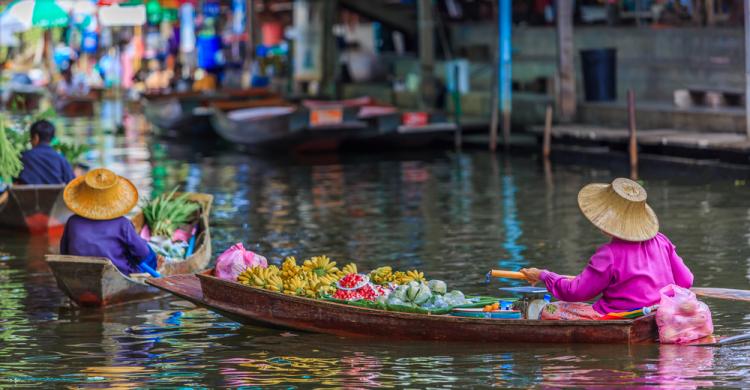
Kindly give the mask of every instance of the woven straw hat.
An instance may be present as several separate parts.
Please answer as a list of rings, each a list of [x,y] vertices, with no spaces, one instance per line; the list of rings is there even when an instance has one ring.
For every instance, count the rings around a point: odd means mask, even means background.
[[[613,236],[623,240],[637,242],[649,240],[658,233],[659,225],[657,217],[652,209],[646,202],[647,194],[644,188],[636,182],[625,178],[617,178],[610,184],[602,184],[598,183],[590,184],[581,189],[578,195],[578,203],[582,212],[596,227]]]
[[[84,175],[73,180],[65,187],[63,197],[68,208],[76,214],[89,219],[98,220],[108,220],[123,216],[135,207],[138,201],[138,193],[136,187],[128,180],[107,169],[99,168],[91,171]]]

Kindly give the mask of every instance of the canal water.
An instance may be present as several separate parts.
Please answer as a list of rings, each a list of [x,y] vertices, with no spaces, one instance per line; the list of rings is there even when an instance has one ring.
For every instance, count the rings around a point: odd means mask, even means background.
[[[389,264],[398,269],[416,268],[467,293],[502,295],[497,288],[514,284],[500,281],[484,285],[484,274],[491,268],[515,269],[531,265],[575,275],[605,238],[582,217],[576,205],[577,190],[588,182],[606,182],[623,173],[603,165],[555,165],[547,172],[534,158],[444,151],[264,158],[252,157],[219,145],[184,145],[153,138],[143,116],[126,113],[122,126],[116,125],[122,108],[104,105],[97,120],[58,121],[64,138],[88,143],[93,149],[86,155],[91,166],[107,166],[135,181],[145,197],[151,190],[168,190],[179,184],[184,190],[207,192],[216,196],[211,219],[215,255],[238,241],[276,263],[289,254],[302,258],[324,253],[339,262],[355,261],[362,270]],[[0,247],[0,386],[125,387],[244,387],[248,388],[377,387],[405,388],[482,387],[640,386],[678,388],[750,386],[750,346],[710,348],[658,345],[617,346],[498,343],[469,344],[369,341],[241,326],[225,318],[173,298],[103,310],[73,309],[58,289],[42,257],[57,245],[54,238],[21,236],[4,231]],[[641,172],[651,204],[659,216],[663,232],[670,237],[696,276],[696,285],[750,289],[750,183],[730,175],[691,174],[690,168]],[[718,335],[750,332],[750,304],[708,300]]]

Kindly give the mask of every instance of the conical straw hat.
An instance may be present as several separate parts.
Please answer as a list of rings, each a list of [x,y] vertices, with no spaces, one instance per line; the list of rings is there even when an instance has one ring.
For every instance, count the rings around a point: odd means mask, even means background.
[[[98,220],[108,220],[123,216],[136,206],[138,199],[138,193],[136,187],[128,180],[107,169],[99,168],[91,171],[86,174],[71,181],[64,190],[64,201],[68,208],[76,214],[89,219]]]
[[[654,212],[646,202],[647,194],[644,188],[636,182],[625,178],[617,178],[610,184],[602,184],[598,183],[590,184],[581,189],[578,195],[579,206],[583,214],[599,229],[622,240],[638,242],[651,239],[658,233],[659,227],[658,220]]]

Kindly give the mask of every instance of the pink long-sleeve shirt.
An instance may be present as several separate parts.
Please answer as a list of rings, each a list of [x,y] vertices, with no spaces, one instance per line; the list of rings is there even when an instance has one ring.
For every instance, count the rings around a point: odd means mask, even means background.
[[[659,290],[670,284],[675,284],[684,288],[691,288],[694,276],[676,252],[675,247],[665,235],[658,233],[654,238],[641,242],[631,242],[613,238],[610,242],[599,247],[582,273],[571,280],[546,270],[542,271],[540,278],[550,293],[559,300],[571,302],[578,302],[590,300],[601,294],[601,298],[594,303],[593,308],[600,314],[628,311],[656,304],[660,301]]]

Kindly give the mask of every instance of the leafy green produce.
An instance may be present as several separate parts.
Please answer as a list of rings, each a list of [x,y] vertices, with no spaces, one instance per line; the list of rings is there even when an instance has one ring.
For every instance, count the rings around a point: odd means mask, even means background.
[[[72,165],[78,163],[81,156],[88,152],[90,149],[88,145],[68,143],[66,142],[58,142],[53,144],[53,148],[64,156],[68,162]]]
[[[8,136],[6,130],[6,119],[4,115],[0,115],[0,180],[7,183],[12,182],[13,178],[18,176],[23,168],[20,158],[20,152],[11,141]]]
[[[189,223],[199,209],[200,205],[187,199],[188,195],[185,194],[175,197],[177,187],[171,193],[159,195],[144,205],[142,209],[146,223],[150,227],[152,236],[160,236],[171,237],[175,230],[179,227]]]

